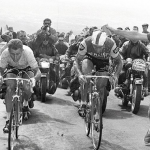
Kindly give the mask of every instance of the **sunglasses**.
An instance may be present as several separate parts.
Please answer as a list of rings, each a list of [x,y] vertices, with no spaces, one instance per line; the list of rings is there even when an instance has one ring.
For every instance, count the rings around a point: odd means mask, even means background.
[[[50,25],[52,23],[43,23],[46,25]]]

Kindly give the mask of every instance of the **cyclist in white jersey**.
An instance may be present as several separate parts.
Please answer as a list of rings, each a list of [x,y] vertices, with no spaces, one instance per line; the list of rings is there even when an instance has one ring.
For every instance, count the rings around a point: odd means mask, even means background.
[[[25,46],[23,45],[21,40],[17,39],[13,39],[8,42],[8,48],[3,51],[1,55],[0,62],[0,81],[1,85],[3,83],[3,79],[4,71],[7,69],[6,77],[16,77],[19,71],[26,71],[28,74],[28,76],[26,75],[27,74],[23,74],[23,78],[29,78],[27,77],[29,76],[31,79],[33,84],[35,84],[35,81],[39,79],[40,79],[41,73],[38,67],[37,61],[36,60],[31,49],[27,46]],[[8,132],[9,119],[12,106],[12,102],[11,100],[14,93],[15,87],[15,81],[11,80],[6,81],[7,89],[5,97],[6,108],[7,116],[6,124],[3,130],[5,133],[9,133]],[[26,84],[24,84],[24,93],[25,91],[24,100],[24,106],[27,110],[28,104],[28,99],[29,99],[31,95],[31,91],[29,86]]]

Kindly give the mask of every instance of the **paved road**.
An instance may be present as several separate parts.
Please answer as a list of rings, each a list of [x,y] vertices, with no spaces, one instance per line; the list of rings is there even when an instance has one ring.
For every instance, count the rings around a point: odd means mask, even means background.
[[[19,130],[19,139],[16,143],[16,150],[78,150],[92,150],[92,144],[90,138],[86,137],[85,132],[83,120],[77,113],[77,103],[73,102],[70,96],[66,96],[67,91],[62,89],[58,89],[56,93],[52,96],[47,96],[47,103],[42,103],[39,101],[35,101],[35,107],[31,111],[32,115],[31,115],[29,120],[23,123]],[[150,123],[148,119],[147,114],[150,96],[149,96],[142,101],[140,110],[137,115],[132,114],[130,110],[130,106],[126,108],[121,108],[121,100],[116,98],[112,90],[108,98],[108,103],[106,112],[104,114],[104,122],[103,137],[101,146],[100,150],[149,150],[150,147],[144,145],[143,139],[146,133]],[[7,150],[7,134],[3,134],[2,129],[5,123],[5,119],[6,117],[4,104],[0,100],[0,150]]]

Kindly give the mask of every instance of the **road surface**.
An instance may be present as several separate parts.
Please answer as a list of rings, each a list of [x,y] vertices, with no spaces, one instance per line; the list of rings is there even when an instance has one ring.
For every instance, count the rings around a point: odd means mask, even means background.
[[[35,107],[31,111],[31,115],[28,121],[24,121],[22,125],[19,130],[19,139],[16,143],[16,147],[15,150],[93,150],[91,139],[85,135],[85,131],[83,119],[78,115],[77,111],[77,107],[78,103],[75,103],[70,96],[67,96],[67,90],[61,89],[58,88],[54,95],[47,95],[47,102],[43,103],[39,101],[35,101]],[[141,103],[140,112],[136,115],[132,114],[130,109],[130,105],[126,108],[121,108],[121,100],[115,97],[112,90],[108,98],[107,108],[105,113],[103,117],[104,123],[102,142],[100,150],[149,150],[150,147],[144,145],[144,137],[149,127],[150,123],[147,116],[148,106],[150,102],[150,96],[146,97]],[[7,136],[9,135],[3,133],[2,128],[4,127],[5,123],[6,116],[5,112],[5,108],[2,99],[0,102],[0,150],[7,150]]]

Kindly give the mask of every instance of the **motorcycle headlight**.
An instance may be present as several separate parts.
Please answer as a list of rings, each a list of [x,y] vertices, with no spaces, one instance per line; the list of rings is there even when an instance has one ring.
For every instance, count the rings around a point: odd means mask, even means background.
[[[44,61],[40,63],[40,66],[43,68],[49,68],[50,66],[49,62],[46,62]]]
[[[53,63],[53,59],[51,57],[49,60],[50,63]]]
[[[64,64],[60,64],[60,68],[64,68],[66,66]]]

